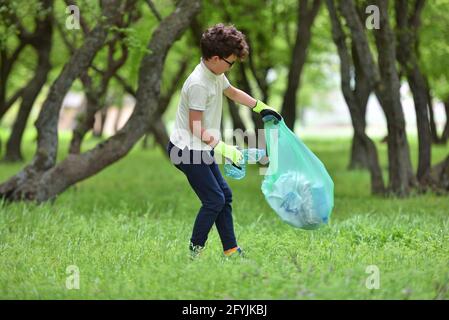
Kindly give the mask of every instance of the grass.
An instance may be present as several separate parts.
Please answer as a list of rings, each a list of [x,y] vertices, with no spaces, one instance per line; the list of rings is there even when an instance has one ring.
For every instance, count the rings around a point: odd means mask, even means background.
[[[260,189],[262,178],[254,166],[241,181],[228,180],[233,190],[233,210],[237,239],[246,252],[246,259],[224,259],[216,229],[212,229],[205,254],[193,262],[189,259],[188,244],[194,219],[200,204],[183,175],[165,160],[160,150],[144,151],[137,145],[127,157],[88,180],[82,181],[62,194],[53,204],[38,205],[19,203],[0,208],[0,298],[5,299],[303,299],[449,299],[449,238],[448,197],[427,194],[403,199],[373,197],[369,195],[369,175],[362,171],[346,171],[350,140],[306,139],[306,143],[325,163],[335,183],[335,206],[329,226],[313,231],[296,230],[282,222],[265,202]],[[365,286],[368,278],[367,266],[376,265],[380,273],[380,289],[370,289]],[[79,269],[80,289],[67,290],[66,283],[72,274],[66,269],[73,264]],[[0,177],[3,181],[21,168],[23,164],[0,164]],[[28,160],[33,156],[32,134],[27,133],[25,153]],[[434,162],[443,159],[448,150],[437,146],[434,150]],[[60,158],[67,149],[67,136],[61,141]],[[386,149],[380,144],[381,159],[385,170]],[[416,142],[411,141],[412,156],[416,158]],[[89,138],[84,148],[92,147],[96,141]]]

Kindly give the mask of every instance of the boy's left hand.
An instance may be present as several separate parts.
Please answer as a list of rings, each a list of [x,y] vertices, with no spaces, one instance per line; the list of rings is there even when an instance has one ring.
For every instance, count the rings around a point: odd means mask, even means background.
[[[280,121],[282,118],[282,116],[273,108],[267,105],[259,100],[257,100],[257,102],[255,106],[252,110],[264,116],[270,114],[268,115],[273,115],[276,119]]]

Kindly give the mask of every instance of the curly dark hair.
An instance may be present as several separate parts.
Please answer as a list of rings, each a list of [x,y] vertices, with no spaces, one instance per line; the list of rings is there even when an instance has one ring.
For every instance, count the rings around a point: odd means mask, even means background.
[[[207,29],[202,35],[200,44],[203,58],[208,59],[214,56],[218,56],[221,58],[225,58],[233,54],[235,54],[239,60],[244,60],[249,53],[249,48],[243,33],[239,31],[232,25],[226,26],[221,23]]]

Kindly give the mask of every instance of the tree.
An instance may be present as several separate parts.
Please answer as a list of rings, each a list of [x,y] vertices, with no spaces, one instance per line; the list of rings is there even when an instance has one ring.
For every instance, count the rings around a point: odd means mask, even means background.
[[[52,41],[53,19],[52,12],[53,0],[39,0],[41,14],[36,14],[35,23],[36,26],[34,32],[27,31],[24,26],[21,26],[23,42],[32,46],[35,50],[37,54],[37,65],[33,76],[23,88],[21,92],[21,101],[18,113],[6,146],[6,153],[3,159],[11,162],[23,160],[21,149],[21,144],[27,121],[35,101],[38,95],[45,84],[52,66],[50,60],[50,54],[52,46]]]
[[[429,114],[431,122],[431,132],[434,143],[445,144],[449,138],[449,71],[448,64],[446,63],[449,52],[449,23],[446,17],[446,13],[449,9],[449,0],[434,0],[427,3],[423,10],[421,21],[422,21],[419,34],[419,43],[420,65],[427,79],[428,100]],[[447,120],[444,126],[442,133],[438,134],[433,115],[433,99],[441,101],[444,105]]]
[[[29,38],[29,34],[23,26],[17,14],[19,4],[2,0],[0,0],[0,23],[1,30],[0,47],[0,119],[21,96],[23,92],[23,87],[19,89],[8,98],[7,89],[8,80],[15,64],[18,60],[21,53],[28,43]],[[12,45],[8,40],[14,38],[15,34],[17,37],[18,43]],[[11,50],[11,45],[14,48]]]
[[[128,57],[128,47],[125,42],[126,31],[129,26],[140,18],[140,14],[136,8],[136,0],[128,0],[123,3],[121,11],[125,13],[115,27],[110,38],[105,45],[107,50],[106,65],[104,71],[92,64],[90,67],[96,71],[99,76],[97,82],[93,77],[89,75],[89,68],[82,72],[79,78],[83,85],[86,96],[86,109],[77,119],[69,149],[69,153],[80,153],[82,141],[87,132],[92,129],[95,121],[95,116],[99,110],[102,115],[102,125],[105,117],[103,110],[106,110],[105,105],[106,97],[110,82],[119,69],[124,65]],[[70,42],[63,28],[59,25],[59,29],[62,39],[73,55],[75,49],[74,44]],[[80,15],[80,23],[85,37],[89,31],[88,24]],[[73,5],[74,1],[66,0],[67,5]],[[117,47],[120,47],[120,54],[118,58],[115,58],[118,52]]]
[[[294,130],[294,124],[296,120],[296,100],[298,88],[300,87],[300,81],[301,75],[307,56],[307,52],[311,37],[311,31],[314,20],[318,13],[321,4],[321,0],[298,0],[298,9],[296,37],[294,47],[292,53],[287,84],[287,88],[284,94],[282,109],[282,115],[287,126]]]
[[[366,152],[366,157],[371,176],[371,192],[374,194],[383,194],[385,190],[382,174],[378,159],[377,150],[375,144],[367,135],[365,131],[365,115],[366,105],[370,90],[366,77],[359,65],[359,58],[356,50],[352,50],[352,60],[346,43],[347,39],[342,26],[333,0],[326,0],[327,5],[332,26],[333,39],[337,47],[340,60],[341,82],[342,91],[350,112],[352,122],[354,129],[354,136],[353,143],[359,143]],[[351,69],[355,69],[354,76],[355,77],[351,78]],[[355,82],[354,90],[351,87],[351,80]]]
[[[428,99],[428,93],[426,79],[420,67],[418,55],[418,32],[421,21],[421,13],[425,3],[425,0],[416,0],[412,1],[404,0],[397,0],[395,3],[395,8],[397,27],[397,58],[408,81],[412,92],[415,106],[418,132],[419,154],[417,174],[418,181],[425,186],[429,181],[429,177],[431,162],[431,134],[428,109],[429,102]]]
[[[374,2],[380,8],[380,28],[374,31],[374,36],[378,54],[377,67],[375,63],[369,47],[367,36],[364,31],[363,25],[358,16],[356,8],[353,0],[339,2],[339,8],[348,26],[363,69],[375,91],[387,119],[388,137],[389,184],[389,188],[391,192],[398,196],[406,196],[409,194],[411,187],[415,185],[415,178],[413,174],[405,128],[405,122],[400,97],[400,83],[398,73],[396,67],[396,54],[395,39],[389,23],[388,10],[388,4],[386,0],[378,0]]]
[[[86,38],[84,43],[73,55],[51,87],[36,124],[38,131],[38,148],[32,162],[16,175],[0,185],[0,193],[2,198],[10,201],[19,200],[32,200],[40,202],[55,198],[59,194],[75,183],[91,176],[118,160],[127,154],[135,143],[141,138],[148,128],[148,120],[152,118],[156,108],[159,96],[161,75],[166,55],[173,42],[178,39],[189,24],[192,16],[198,12],[200,7],[199,1],[186,0],[180,1],[175,11],[161,22],[155,31],[148,45],[149,52],[145,54],[140,64],[138,89],[136,93],[137,101],[133,113],[125,126],[114,135],[87,152],[78,155],[70,154],[56,166],[57,136],[57,122],[62,99],[76,77],[89,66],[92,58],[104,43],[109,26],[113,25],[119,15],[117,0],[106,0],[102,2],[105,19],[101,20]]]

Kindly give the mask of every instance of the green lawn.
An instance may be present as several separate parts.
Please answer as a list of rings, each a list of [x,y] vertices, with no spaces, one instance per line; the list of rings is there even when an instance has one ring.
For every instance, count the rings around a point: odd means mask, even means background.
[[[218,233],[212,229],[205,254],[195,261],[189,260],[188,247],[192,224],[200,204],[183,175],[168,163],[160,150],[144,151],[138,146],[124,159],[92,178],[82,182],[68,190],[53,203],[40,206],[19,203],[0,208],[0,298],[51,299],[332,299],[449,299],[449,198],[427,194],[403,200],[378,198],[369,196],[369,178],[366,172],[348,172],[346,168],[350,140],[305,139],[306,143],[325,163],[335,183],[335,206],[329,226],[315,231],[306,231],[293,228],[282,222],[266,203],[260,190],[262,177],[253,166],[243,181],[229,181],[233,191],[234,222],[239,243],[246,252],[246,259],[223,259]],[[380,273],[380,289],[367,289],[367,266],[377,266]],[[78,266],[80,289],[68,290],[65,281],[73,274],[65,272],[70,265]],[[24,164],[1,164],[0,177],[2,182]],[[440,161],[448,152],[448,147],[435,147],[433,161]],[[29,160],[35,148],[28,133],[26,155]],[[386,145],[379,145],[385,171]],[[411,143],[414,161],[416,157],[416,142]],[[67,140],[63,139],[61,157],[67,148]],[[96,141],[88,140],[85,147],[92,146]]]

